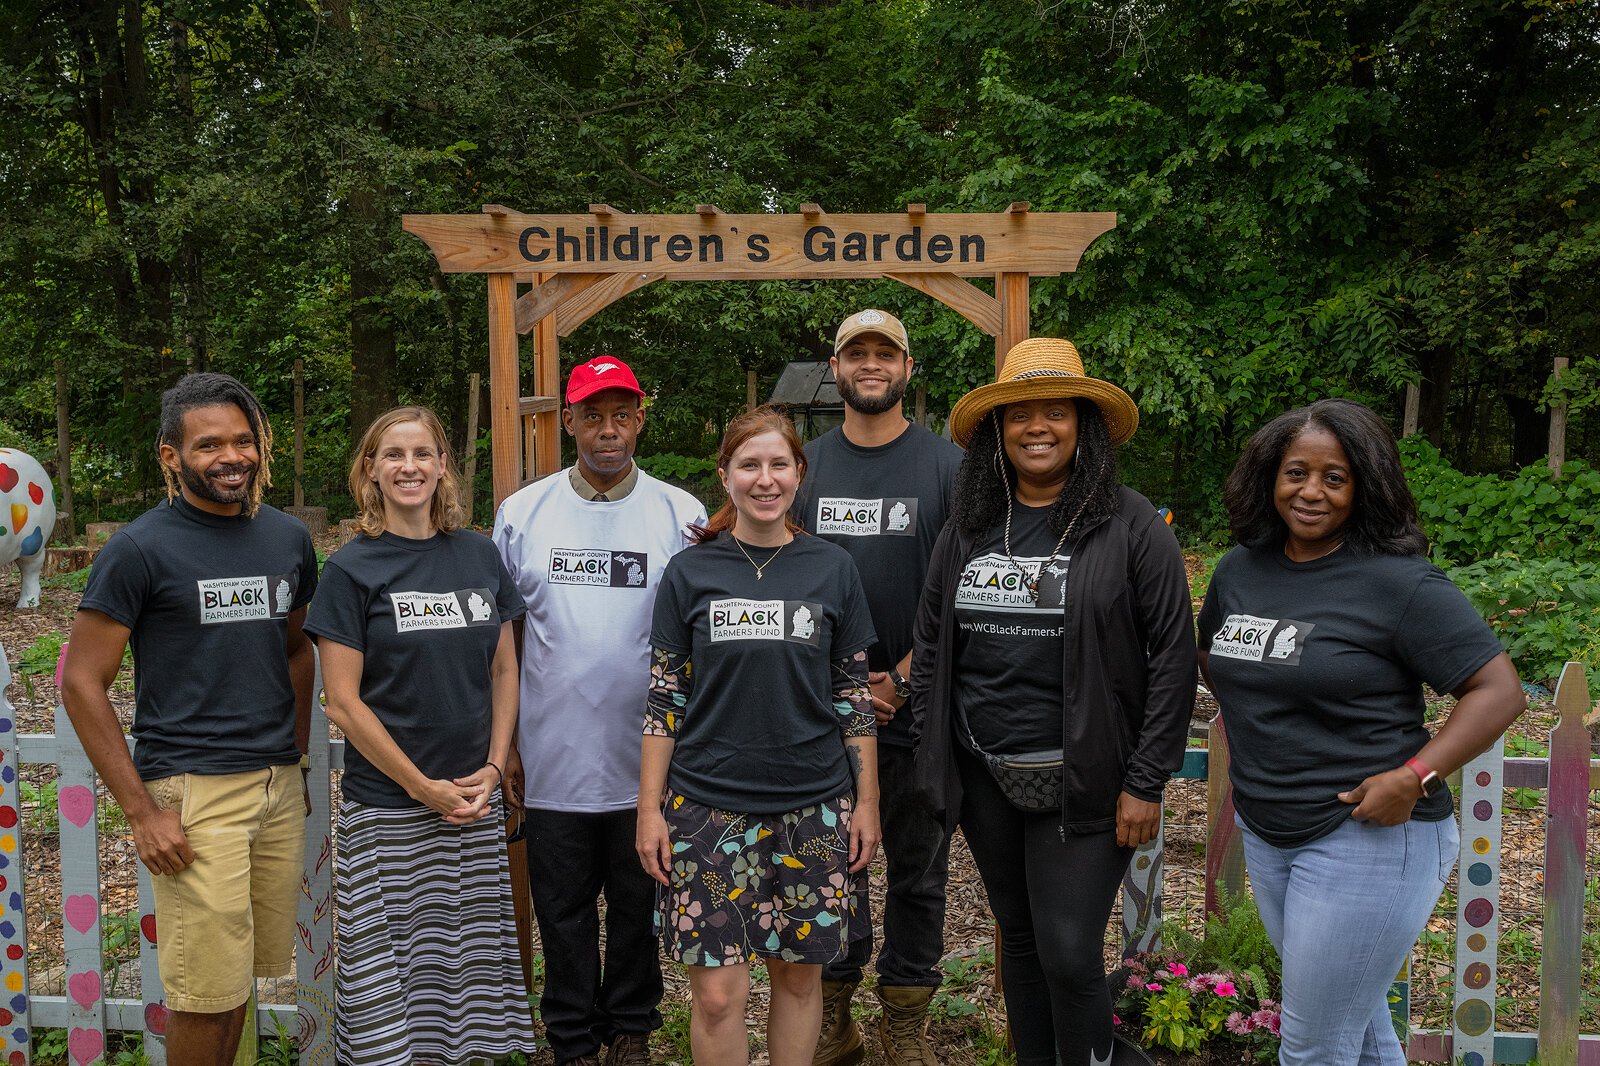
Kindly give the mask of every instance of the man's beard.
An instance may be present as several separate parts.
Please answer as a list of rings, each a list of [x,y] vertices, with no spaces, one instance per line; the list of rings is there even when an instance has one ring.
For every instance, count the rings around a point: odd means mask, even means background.
[[[836,379],[836,387],[845,403],[850,407],[865,415],[876,415],[900,407],[908,384],[908,376],[901,376],[895,380],[890,381],[881,395],[874,397],[864,397],[843,379]]]
[[[242,503],[247,500],[257,473],[257,465],[248,463],[224,464],[213,465],[210,470],[218,475],[242,471],[248,475],[238,488],[225,488],[215,483],[207,476],[189,465],[180,458],[179,477],[182,484],[198,496],[212,502],[225,505]]]

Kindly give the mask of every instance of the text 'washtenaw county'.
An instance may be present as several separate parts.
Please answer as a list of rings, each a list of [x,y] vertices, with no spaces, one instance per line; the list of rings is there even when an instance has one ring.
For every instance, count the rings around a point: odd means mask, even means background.
[[[818,499],[813,532],[819,535],[846,535],[853,536],[892,535],[914,536],[918,500],[914,498],[888,498],[872,499],[825,497]]]

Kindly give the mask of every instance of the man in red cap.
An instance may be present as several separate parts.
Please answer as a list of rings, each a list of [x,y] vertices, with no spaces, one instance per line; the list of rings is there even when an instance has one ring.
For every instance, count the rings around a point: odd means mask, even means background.
[[[669,557],[688,545],[687,526],[707,522],[705,508],[690,495],[639,470],[632,457],[645,420],[644,393],[629,366],[613,356],[601,356],[573,368],[561,421],[577,447],[574,466],[520,490],[502,502],[492,536],[529,609],[522,625],[519,730],[506,778],[508,803],[525,805],[530,891],[546,962],[541,1012],[556,1063],[598,1066],[600,1048],[607,1045],[606,1066],[647,1066],[649,1033],[661,1025],[659,950],[653,935],[654,883],[640,866],[634,848],[642,705],[648,684],[648,635],[658,583]],[[597,899],[606,896],[606,953],[602,967]]]

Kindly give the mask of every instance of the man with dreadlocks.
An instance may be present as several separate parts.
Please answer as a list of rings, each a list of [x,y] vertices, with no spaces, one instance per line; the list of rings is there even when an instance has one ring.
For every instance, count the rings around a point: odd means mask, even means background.
[[[305,526],[260,501],[269,479],[270,431],[258,399],[232,376],[189,374],[163,395],[157,448],[169,497],[111,538],[98,557],[75,620],[64,676],[64,704],[86,752],[127,816],[140,858],[154,875],[160,973],[170,1011],[166,1057],[177,1066],[229,1062],[235,1056],[253,978],[290,972],[304,836],[303,777],[295,771],[308,737],[315,660],[301,625],[317,581],[317,562]],[[131,757],[107,692],[131,641],[135,671],[134,751]]]

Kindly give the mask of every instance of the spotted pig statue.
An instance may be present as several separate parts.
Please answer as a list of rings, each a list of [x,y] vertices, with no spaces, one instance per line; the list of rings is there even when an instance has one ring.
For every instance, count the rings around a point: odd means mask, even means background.
[[[56,514],[53,485],[40,463],[32,457],[17,450],[0,448],[0,570],[16,561],[21,572],[21,591],[16,608],[37,608],[40,598],[40,579],[45,557],[45,546],[55,524]]]

